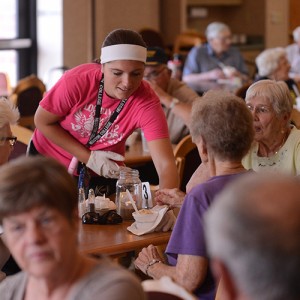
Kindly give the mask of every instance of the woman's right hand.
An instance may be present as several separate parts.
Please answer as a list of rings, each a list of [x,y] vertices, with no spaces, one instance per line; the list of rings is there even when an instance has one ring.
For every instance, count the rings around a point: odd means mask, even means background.
[[[175,188],[173,189],[162,189],[158,190],[155,194],[155,200],[157,204],[162,205],[168,205],[171,207],[181,207],[182,204],[185,196],[185,193],[178,189],[179,188]]]
[[[97,150],[99,151],[91,151],[91,153],[88,161],[86,165],[89,168],[97,174],[104,177],[109,178],[118,178],[119,174],[119,165],[115,162],[113,161],[124,161],[125,157],[121,155],[110,151],[101,151]]]

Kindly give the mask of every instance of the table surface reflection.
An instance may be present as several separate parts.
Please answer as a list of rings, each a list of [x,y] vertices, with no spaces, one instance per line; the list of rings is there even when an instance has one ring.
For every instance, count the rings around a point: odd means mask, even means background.
[[[79,220],[79,251],[85,254],[100,254],[115,255],[137,250],[147,246],[151,244],[156,245],[162,245],[167,244],[171,234],[171,231],[167,232],[157,232],[146,234],[141,236],[137,236],[128,231],[127,227],[131,225],[133,221],[124,221],[123,223],[115,225],[89,225],[83,224]]]

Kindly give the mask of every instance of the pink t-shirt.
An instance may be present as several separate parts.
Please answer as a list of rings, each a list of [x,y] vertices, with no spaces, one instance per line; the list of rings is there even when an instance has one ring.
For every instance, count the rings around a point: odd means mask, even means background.
[[[101,69],[101,65],[93,63],[78,66],[71,70],[67,71],[54,87],[46,95],[39,105],[50,113],[63,117],[59,125],[72,135],[76,140],[85,145],[88,141],[93,127],[95,110],[100,81],[102,74]],[[169,137],[168,129],[165,116],[159,100],[146,81],[142,81],[141,85],[134,94],[129,97],[125,105],[115,121],[103,137],[92,146],[90,150],[103,150],[112,151],[124,155],[125,151],[125,142],[127,138],[135,129],[140,128],[144,131],[145,136],[148,141],[165,138]],[[70,154],[49,140],[36,128],[33,137],[33,141],[38,153],[55,158],[66,166],[68,166],[72,157]],[[115,110],[120,102],[120,100],[109,97],[104,91],[103,96],[101,113],[98,133]]]

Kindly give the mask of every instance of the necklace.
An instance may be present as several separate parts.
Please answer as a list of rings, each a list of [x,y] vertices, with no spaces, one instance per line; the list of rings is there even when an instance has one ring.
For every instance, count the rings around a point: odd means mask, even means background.
[[[262,144],[259,144],[259,146],[257,154],[262,157],[269,157],[277,155],[280,149],[282,148],[286,141],[289,133],[289,130],[287,130],[284,135],[280,145],[275,148],[274,150],[270,151],[267,150],[266,146],[263,146],[262,148]]]
[[[288,131],[287,130],[283,137],[282,141],[280,145],[274,153],[273,151],[274,155],[277,155],[279,151],[283,146],[286,141],[288,135]]]

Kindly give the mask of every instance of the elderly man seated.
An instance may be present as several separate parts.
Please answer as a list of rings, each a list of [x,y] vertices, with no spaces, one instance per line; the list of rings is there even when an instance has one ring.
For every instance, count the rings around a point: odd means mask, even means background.
[[[300,185],[299,178],[292,177],[256,174],[245,176],[225,188],[218,196],[205,217],[207,248],[212,260],[211,265],[216,277],[221,279],[221,299],[274,300],[280,300],[284,299],[295,300],[300,299],[300,238],[300,203],[299,199],[300,191]]]
[[[230,28],[226,24],[218,22],[214,22],[209,24],[206,31],[207,44],[193,47],[189,53],[184,65],[183,74],[183,80],[190,85],[202,80],[214,80],[223,79],[227,77],[239,77],[244,80],[248,80],[248,71],[243,58],[238,49],[231,46],[232,41]]]
[[[189,134],[189,128],[191,108],[192,102],[200,98],[196,92],[195,92],[184,83],[174,78],[171,78],[171,70],[167,68],[168,57],[164,50],[158,47],[147,48],[147,56],[146,65],[144,73],[144,79],[148,81],[159,98],[165,113],[168,125],[170,135],[170,139],[173,144],[177,144],[182,138]]]

